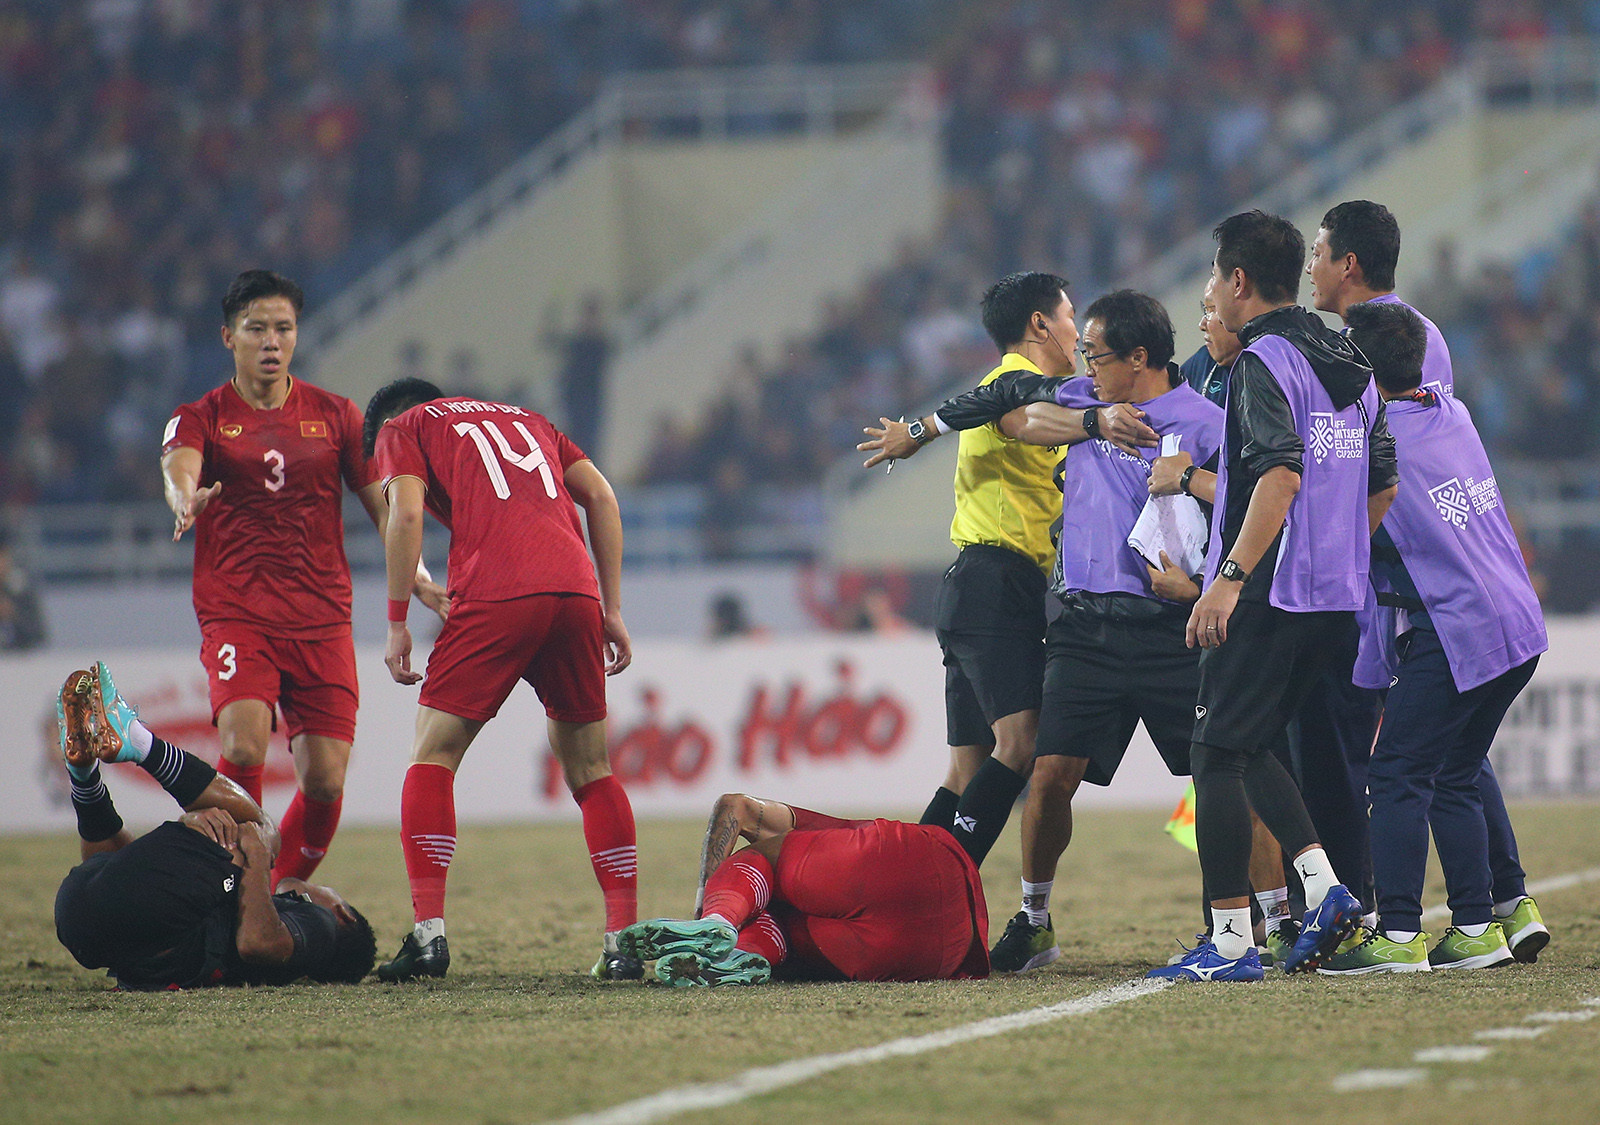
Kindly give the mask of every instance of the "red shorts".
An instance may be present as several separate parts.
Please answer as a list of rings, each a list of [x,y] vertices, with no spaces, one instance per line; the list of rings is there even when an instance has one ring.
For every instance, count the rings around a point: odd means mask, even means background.
[[[289,639],[265,635],[247,624],[219,621],[202,627],[201,660],[207,672],[213,725],[221,708],[239,699],[257,699],[282,712],[290,740],[304,733],[353,743],[359,694],[352,635],[348,628],[331,637],[318,639]]]
[[[790,938],[790,958],[814,967],[820,961],[851,980],[930,980],[987,976],[987,910],[977,869],[945,828],[879,819],[859,827],[792,831],[784,838],[775,867],[772,912]]]
[[[573,723],[594,722],[606,718],[602,615],[598,600],[582,595],[537,594],[505,601],[455,602],[429,656],[419,704],[466,719],[487,721],[497,713],[519,678],[533,686],[551,719]]]

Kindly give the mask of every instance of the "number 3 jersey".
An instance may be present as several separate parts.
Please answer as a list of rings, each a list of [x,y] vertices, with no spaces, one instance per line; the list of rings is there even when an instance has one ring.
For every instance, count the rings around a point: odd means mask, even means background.
[[[163,454],[181,446],[197,449],[203,456],[202,488],[221,481],[222,489],[196,521],[192,598],[201,627],[218,622],[244,622],[268,635],[296,639],[319,639],[350,629],[351,583],[343,542],[342,502],[344,485],[354,491],[376,481],[376,472],[361,450],[362,414],[352,401],[295,379],[281,408],[256,410],[240,396],[231,381],[178,408],[164,432]]]
[[[502,601],[533,594],[572,593],[599,598],[598,585],[574,504],[564,482],[566,469],[587,456],[543,416],[520,407],[462,398],[445,398],[418,405],[384,424],[376,439],[376,459],[386,492],[395,476],[413,476],[425,483],[427,508],[450,530],[449,587],[452,598],[477,601]]]

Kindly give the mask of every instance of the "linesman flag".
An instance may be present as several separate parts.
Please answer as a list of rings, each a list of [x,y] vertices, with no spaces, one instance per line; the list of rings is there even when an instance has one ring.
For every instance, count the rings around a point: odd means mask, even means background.
[[[1165,831],[1179,844],[1193,851],[1198,851],[1195,828],[1195,790],[1192,780],[1188,785],[1184,794],[1165,827]]]

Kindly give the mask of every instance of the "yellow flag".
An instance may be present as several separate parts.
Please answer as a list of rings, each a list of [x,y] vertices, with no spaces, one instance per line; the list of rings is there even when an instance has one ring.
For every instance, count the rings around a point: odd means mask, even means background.
[[[1176,842],[1192,851],[1198,851],[1195,828],[1195,789],[1192,780],[1165,827],[1165,831],[1172,836]]]

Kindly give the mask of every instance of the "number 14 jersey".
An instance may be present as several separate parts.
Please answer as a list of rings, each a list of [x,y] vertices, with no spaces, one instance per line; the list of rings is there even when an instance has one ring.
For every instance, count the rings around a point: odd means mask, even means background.
[[[502,601],[539,593],[575,593],[599,599],[599,590],[573,500],[564,485],[565,471],[587,455],[543,416],[520,407],[462,398],[446,398],[418,405],[384,425],[376,438],[376,459],[385,490],[396,476],[412,476],[424,481],[427,508],[450,530],[449,587],[452,598],[476,601]]]
[[[315,640],[348,631],[351,621],[351,582],[343,542],[342,501],[345,484],[354,492],[376,480],[376,472],[361,450],[362,415],[351,400],[295,379],[284,403],[277,409],[255,409],[240,396],[231,381],[178,408],[164,433],[163,454],[181,446],[199,450],[203,457],[202,488],[220,481],[223,488],[196,521],[193,595],[196,613],[202,627],[221,621],[246,622],[268,636]]]

